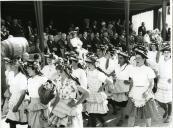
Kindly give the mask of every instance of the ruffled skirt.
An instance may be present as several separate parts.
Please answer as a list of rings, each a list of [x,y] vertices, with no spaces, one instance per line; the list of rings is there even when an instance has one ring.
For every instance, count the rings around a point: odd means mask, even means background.
[[[142,107],[136,107],[132,101],[130,98],[127,105],[129,116],[138,118],[139,119],[143,119],[152,118],[157,119],[158,115],[158,109],[154,99],[152,99],[148,100],[144,106]]]
[[[121,102],[129,100],[128,99],[127,95],[124,93],[114,93],[111,95],[111,99],[117,102]]]
[[[160,102],[163,103],[167,103],[172,102],[172,90],[168,90],[157,88],[157,92],[155,94],[155,99]]]
[[[101,92],[97,93],[91,93],[89,97],[88,99],[87,97],[86,107],[86,111],[89,113],[95,113],[104,114],[108,112],[108,107],[107,105],[108,103],[106,94],[104,92]]]
[[[29,113],[29,118],[28,123],[30,127],[31,125],[31,128],[47,128],[47,121],[46,121],[41,117],[44,117],[42,116],[47,117],[47,106],[42,104],[39,99],[40,98],[31,98],[31,102],[28,107]]]
[[[11,102],[10,101],[8,107],[9,109],[8,110],[6,122],[8,123],[21,124],[22,125],[23,124],[27,124],[28,120],[28,111],[27,113],[28,102],[27,101],[23,101],[18,110],[18,112],[13,112],[12,110],[15,104]]]
[[[71,100],[71,99],[66,100],[60,99],[60,100],[57,105],[53,108],[49,119],[49,125],[53,125],[59,127],[61,125],[63,125],[67,127],[77,128],[81,128],[83,127],[82,114],[82,104],[81,104],[76,107],[74,107],[72,108],[67,105]]]

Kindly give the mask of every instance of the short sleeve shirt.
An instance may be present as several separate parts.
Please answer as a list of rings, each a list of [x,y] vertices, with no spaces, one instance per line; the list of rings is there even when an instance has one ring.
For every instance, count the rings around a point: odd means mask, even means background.
[[[41,85],[45,83],[48,79],[46,77],[37,75],[32,78],[29,78],[28,81],[28,88],[29,96],[32,98],[39,98],[38,90]]]
[[[27,88],[27,79],[25,75],[21,73],[19,73],[15,76],[14,77],[14,72],[10,72],[12,73],[8,75],[12,75],[9,77],[9,84],[10,88],[9,88],[12,95],[11,94],[10,101],[14,102],[18,102],[19,99],[21,95],[21,91],[26,90]]]
[[[91,93],[98,92],[99,88],[103,85],[101,84],[105,82],[107,78],[104,74],[97,70],[92,70],[94,71],[88,71],[87,74],[88,86]]]
[[[56,75],[57,77],[57,72],[55,66],[53,65],[47,65],[43,67],[42,72],[44,75],[46,77],[51,80],[54,80],[55,78]]]
[[[155,74],[154,71],[149,67],[144,65],[140,67],[133,67],[133,69],[131,71],[130,76],[133,80],[133,86],[147,86],[148,88],[149,84],[149,80],[151,79],[154,79],[155,78]]]
[[[121,66],[118,64],[115,68],[115,72],[117,79],[122,80],[129,80],[131,71],[132,69],[132,65],[125,64]]]
[[[86,73],[83,69],[77,68],[79,69],[73,70],[72,76],[73,75],[78,78],[79,82],[82,87],[87,88],[87,82]]]

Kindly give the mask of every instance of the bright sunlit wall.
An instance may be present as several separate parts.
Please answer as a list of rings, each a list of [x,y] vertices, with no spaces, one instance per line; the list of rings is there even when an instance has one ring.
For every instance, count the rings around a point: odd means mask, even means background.
[[[137,14],[132,16],[133,29],[136,33],[137,35],[138,33],[138,27],[141,26],[142,21],[143,22],[145,22],[146,29],[149,30],[153,30],[153,11],[148,11],[143,13]]]

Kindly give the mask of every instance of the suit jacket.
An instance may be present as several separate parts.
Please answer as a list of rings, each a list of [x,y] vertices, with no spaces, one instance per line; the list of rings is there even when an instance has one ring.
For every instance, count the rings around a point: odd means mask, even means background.
[[[119,42],[119,38],[115,39],[116,38],[112,38],[110,39],[111,45],[112,43],[115,47],[119,47],[120,46]]]
[[[96,38],[95,36],[94,40],[94,44],[96,45],[97,48],[102,42],[100,38]]]
[[[55,46],[55,42],[53,41],[48,40],[47,43],[49,49],[51,53],[55,51],[53,49]]]
[[[102,44],[108,44],[109,46],[110,42],[110,39],[105,37],[103,37],[102,40]]]
[[[146,27],[144,26],[145,27],[141,26],[138,28],[138,35],[141,30],[143,37],[146,33]]]
[[[85,49],[88,49],[88,45],[91,45],[88,38],[86,38],[82,37],[81,40],[83,43],[82,47]]]

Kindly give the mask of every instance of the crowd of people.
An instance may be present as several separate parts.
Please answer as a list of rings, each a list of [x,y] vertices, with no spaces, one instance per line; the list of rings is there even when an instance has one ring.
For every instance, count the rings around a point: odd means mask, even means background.
[[[172,69],[170,38],[170,28],[166,35],[166,42],[162,40],[162,34],[159,29],[151,30],[147,30],[144,21],[138,29],[138,36],[133,30],[133,24],[130,22],[129,47],[126,44],[126,34],[124,25],[120,25],[120,20],[99,23],[95,20],[90,26],[90,19],[85,19],[85,25],[81,27],[71,25],[67,32],[58,32],[51,21],[44,33],[44,51],[40,50],[40,41],[37,35],[37,30],[32,27],[32,23],[28,22],[25,32],[19,20],[14,19],[12,24],[7,20],[3,20],[1,28],[1,40],[7,39],[9,35],[24,37],[28,40],[29,46],[29,51],[20,56],[16,56],[12,58],[4,58],[6,69],[6,81],[8,88],[5,93],[6,100],[3,105],[3,112],[7,113],[6,122],[10,124],[10,128],[16,128],[16,124],[28,124],[28,128],[57,127],[62,127],[83,128],[83,123],[87,121],[86,127],[96,127],[99,120],[103,127],[107,126],[104,118],[110,110],[112,105],[114,116],[120,110],[120,119],[116,125],[121,127],[125,119],[125,109],[128,109],[128,126],[134,126],[136,118],[140,118],[145,119],[146,126],[150,127],[152,122],[152,118],[157,118],[158,110],[158,104],[164,111],[163,119],[165,124],[171,122],[172,104]],[[45,52],[43,56],[39,56],[41,52]],[[35,54],[31,59],[30,54]],[[127,53],[129,49],[130,54]]]

